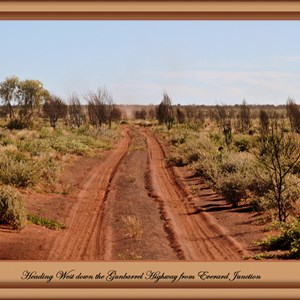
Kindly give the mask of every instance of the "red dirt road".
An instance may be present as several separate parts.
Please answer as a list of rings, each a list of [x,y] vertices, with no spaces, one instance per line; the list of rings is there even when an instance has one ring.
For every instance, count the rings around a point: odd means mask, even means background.
[[[78,196],[76,207],[73,208],[69,223],[69,229],[64,232],[56,240],[49,253],[48,259],[53,260],[102,260],[105,256],[106,232],[103,228],[106,198],[108,193],[110,183],[122,158],[128,149],[130,138],[127,128],[123,133],[123,139],[119,144],[93,173]]]
[[[167,166],[164,146],[147,129],[136,127],[126,127],[122,133],[122,139],[116,147],[101,161],[86,171],[85,180],[82,184],[77,183],[78,189],[75,194],[69,197],[69,205],[65,199],[59,200],[61,204],[54,207],[48,204],[41,207],[41,213],[51,215],[56,207],[63,210],[62,221],[67,225],[67,229],[55,232],[35,225],[29,225],[20,233],[13,233],[0,230],[0,259],[25,259],[86,261],[93,260],[179,260],[216,261],[233,261],[242,260],[244,256],[254,254],[245,250],[252,249],[241,244],[232,236],[232,231],[217,220],[209,213],[195,207],[195,201],[182,175],[175,169]],[[128,237],[122,221],[125,216],[134,216],[140,221],[141,233],[139,237]],[[45,195],[34,195],[36,203],[48,200]],[[77,178],[74,173],[69,173],[70,179]]]
[[[165,226],[169,234],[170,239],[174,249],[177,252],[179,259],[208,261],[239,260],[244,256],[248,254],[237,241],[232,238],[214,219],[204,212],[199,212],[195,210],[192,204],[192,198],[180,177],[180,175],[175,173],[173,169],[167,167],[165,160],[165,154],[163,148],[156,139],[148,134],[148,132],[143,130],[142,133],[147,141],[150,160],[150,167],[152,195],[161,203],[162,213],[167,221]]]

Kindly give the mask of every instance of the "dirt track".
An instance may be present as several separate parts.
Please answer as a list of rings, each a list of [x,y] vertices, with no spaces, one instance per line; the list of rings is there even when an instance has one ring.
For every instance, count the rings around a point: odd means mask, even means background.
[[[215,220],[203,211],[196,211],[193,205],[193,200],[182,180],[179,174],[172,169],[167,167],[165,160],[165,155],[163,147],[154,137],[149,135],[147,131],[142,131],[143,136],[146,138],[148,146],[150,166],[150,173],[152,196],[160,202],[163,216],[167,221],[165,228],[169,233],[169,237],[172,245],[177,254],[180,259],[208,261],[217,260],[238,260],[248,253],[242,249],[241,245],[230,236],[225,229],[218,225]]]
[[[45,228],[39,228],[35,225],[28,225],[24,231],[14,237],[8,233],[0,233],[0,240],[9,240],[0,251],[0,259],[19,259],[70,260],[74,261],[83,260],[165,260],[232,261],[241,260],[243,256],[248,254],[242,247],[210,213],[196,207],[194,199],[181,175],[176,169],[167,167],[165,160],[166,154],[162,144],[144,128],[132,127],[123,129],[121,142],[109,153],[105,159],[96,165],[87,173],[87,177],[70,204],[65,212],[65,222],[68,228],[55,233]],[[137,238],[128,238],[122,222],[122,217],[134,215],[141,221],[141,236]],[[18,249],[18,255],[12,255],[10,249]],[[15,247],[18,243],[23,247]],[[34,240],[38,236],[41,240]]]
[[[147,189],[151,198],[159,203],[157,208],[152,204],[153,209],[158,209],[160,214],[160,220],[165,231],[170,245],[178,259],[207,261],[212,260],[239,260],[246,254],[238,243],[232,238],[205,212],[197,213],[191,204],[191,200],[187,190],[173,170],[167,167],[165,161],[165,155],[162,147],[154,137],[149,134],[147,130],[136,131],[135,135],[141,134],[146,142],[147,149],[142,149],[148,152],[148,170],[144,170]],[[121,160],[127,154],[132,134],[125,131],[123,139],[116,149],[107,158],[99,168],[99,172],[94,172],[79,195],[77,205],[70,216],[69,229],[57,238],[49,254],[49,259],[72,260],[93,260],[110,259],[116,251],[111,248],[111,235],[115,230],[119,231],[122,225],[115,227],[108,223],[115,217],[120,218],[120,212],[114,214],[114,210],[108,215],[110,203],[106,203],[112,178],[118,174]],[[112,183],[111,191],[115,191],[119,183]],[[130,214],[137,214],[137,210],[133,204]],[[129,177],[128,166],[125,162],[125,170]],[[141,257],[148,259],[147,254]],[[172,259],[173,253],[168,256]],[[137,243],[133,239],[133,244]]]
[[[122,158],[126,152],[130,141],[130,137],[127,129],[123,131],[123,139],[117,147],[93,173],[78,196],[77,200],[77,204],[74,208],[70,216],[69,229],[66,231],[57,239],[49,253],[48,259],[55,260],[100,260],[104,258],[105,254],[105,242],[106,238],[105,233],[106,232],[103,228],[103,224],[105,215],[105,205],[110,183]]]

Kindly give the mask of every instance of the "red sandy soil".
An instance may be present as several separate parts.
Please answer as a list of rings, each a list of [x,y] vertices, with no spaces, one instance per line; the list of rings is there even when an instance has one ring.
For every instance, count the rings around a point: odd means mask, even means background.
[[[193,177],[191,172],[186,168],[178,168],[168,167],[166,163],[166,145],[146,129],[138,127],[125,127],[122,133],[122,139],[114,149],[107,152],[104,158],[71,157],[70,161],[59,181],[61,185],[61,193],[43,194],[28,192],[24,195],[27,210],[37,215],[56,220],[67,225],[67,229],[54,231],[40,226],[29,224],[19,233],[6,226],[0,226],[0,260],[45,260],[54,261],[63,260],[68,261],[111,260],[156,260],[237,261],[260,252],[253,243],[264,236],[263,226],[255,223],[257,216],[245,206],[233,209],[224,199],[208,188],[201,178]],[[132,236],[124,220],[133,215],[139,222],[138,236]]]

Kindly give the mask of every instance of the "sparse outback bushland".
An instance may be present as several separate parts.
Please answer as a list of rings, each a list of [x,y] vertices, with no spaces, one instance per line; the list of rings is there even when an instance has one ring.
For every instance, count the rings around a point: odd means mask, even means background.
[[[259,215],[265,220],[266,224],[279,222],[280,227],[276,227],[281,233],[277,236],[271,237],[260,243],[263,249],[288,251],[286,258],[299,258],[300,248],[299,236],[300,198],[300,137],[296,126],[300,120],[299,106],[290,98],[285,106],[251,106],[244,101],[242,105],[231,107],[226,105],[205,108],[201,107],[205,112],[206,118],[202,128],[189,126],[189,118],[192,114],[186,106],[180,108],[187,111],[187,121],[181,124],[176,124],[169,131],[162,127],[152,129],[163,136],[171,144],[171,150],[167,160],[168,166],[189,166],[194,172],[196,176],[201,176],[211,188],[224,196],[227,202],[234,207],[239,206],[241,202]],[[235,124],[227,130],[226,124]],[[194,107],[194,111],[200,108]]]

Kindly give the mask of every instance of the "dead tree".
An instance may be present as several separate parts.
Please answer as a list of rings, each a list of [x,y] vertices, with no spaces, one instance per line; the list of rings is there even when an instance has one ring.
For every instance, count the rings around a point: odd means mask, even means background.
[[[82,105],[81,105],[79,97],[77,95],[73,94],[70,98],[69,103],[69,112],[70,120],[71,124],[77,126],[78,129],[82,124],[84,119],[84,115]]]
[[[51,127],[56,128],[56,125],[59,118],[64,118],[67,114],[67,106],[62,99],[56,96],[51,95],[48,100],[44,103],[43,108],[44,115],[49,118]]]

